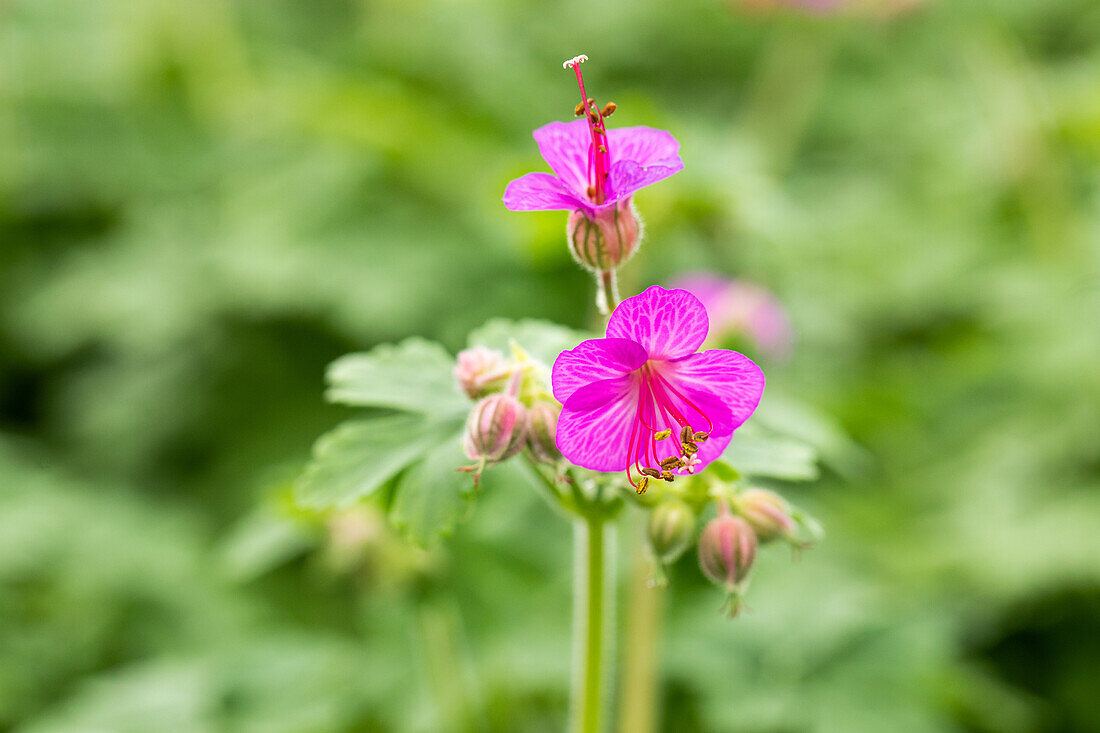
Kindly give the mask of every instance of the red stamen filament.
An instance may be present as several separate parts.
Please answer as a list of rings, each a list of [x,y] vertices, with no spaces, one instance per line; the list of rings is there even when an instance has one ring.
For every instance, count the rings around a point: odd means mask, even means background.
[[[659,374],[654,372],[656,379],[660,381],[663,386],[666,387],[692,409],[706,420],[708,433],[713,432],[714,427],[712,422],[705,412],[704,412],[690,400],[680,392],[670,383]]]
[[[640,387],[638,401],[628,452],[631,461],[626,472],[629,483],[636,488],[633,472],[645,477],[644,468],[662,472],[661,462],[671,457],[686,458],[685,447],[674,427],[695,429],[685,416],[678,402],[698,415],[706,422],[708,434],[714,431],[714,425],[708,415],[658,372],[647,364],[639,371]],[[675,438],[669,447],[675,447],[666,457],[662,458],[656,435],[665,430],[670,431]],[[667,427],[659,429],[655,426],[661,424]]]

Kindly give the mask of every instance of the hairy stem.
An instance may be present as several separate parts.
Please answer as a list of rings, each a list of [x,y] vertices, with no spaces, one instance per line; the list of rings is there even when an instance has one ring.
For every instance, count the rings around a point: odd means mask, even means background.
[[[614,562],[610,552],[613,538],[613,527],[597,508],[590,508],[585,517],[574,523],[575,552],[573,637],[574,641],[574,667],[571,705],[570,726],[571,733],[599,733],[603,730],[604,686],[608,676],[606,667],[611,654],[613,632],[612,617],[612,603],[614,584]]]
[[[617,271],[613,269],[601,272],[601,284],[606,292],[609,311],[613,311],[617,306],[621,299],[618,284]]]

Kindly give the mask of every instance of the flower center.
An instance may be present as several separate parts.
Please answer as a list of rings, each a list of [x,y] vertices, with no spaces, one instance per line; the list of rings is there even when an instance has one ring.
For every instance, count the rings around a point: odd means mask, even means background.
[[[701,461],[696,457],[700,443],[705,442],[714,428],[713,422],[702,409],[675,387],[652,364],[646,363],[639,371],[641,383],[636,415],[628,453],[632,461],[627,470],[627,479],[639,494],[645,491],[651,478],[672,482],[676,470],[691,474]],[[638,473],[637,480],[632,473]]]
[[[596,204],[604,203],[607,193],[607,178],[610,167],[609,144],[604,119],[612,114],[618,107],[611,101],[601,109],[596,104],[595,100],[587,96],[580,68],[581,63],[587,61],[588,57],[582,54],[563,62],[563,68],[572,68],[575,72],[582,100],[575,108],[575,116],[586,116],[591,138],[588,156],[588,185],[587,195]]]

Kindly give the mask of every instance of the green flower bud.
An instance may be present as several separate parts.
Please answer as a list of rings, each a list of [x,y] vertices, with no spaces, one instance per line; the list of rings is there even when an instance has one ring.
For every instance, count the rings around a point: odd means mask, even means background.
[[[758,543],[755,533],[745,520],[731,515],[726,510],[707,525],[699,540],[698,553],[701,569],[711,581],[723,587],[728,595],[727,606],[730,616],[736,616],[741,606],[740,596],[744,588],[754,560]]]
[[[573,212],[568,219],[567,237],[569,249],[575,260],[585,268],[594,272],[613,271],[626,262],[635,253],[641,233],[641,225],[629,197],[590,216],[587,212],[579,210]]]
[[[760,543],[767,543],[779,538],[794,540],[797,530],[796,523],[791,515],[791,507],[781,496],[769,490],[757,488],[750,488],[740,493],[735,500],[736,512],[747,521],[754,531]]]
[[[556,464],[561,460],[562,455],[556,444],[556,431],[557,423],[561,410],[561,406],[554,402],[540,401],[531,406],[527,412],[527,447],[533,457],[540,462],[550,464]]]
[[[647,526],[647,536],[655,557],[661,563],[670,563],[678,559],[693,541],[695,526],[695,514],[689,505],[680,499],[672,498],[661,503],[651,512]]]

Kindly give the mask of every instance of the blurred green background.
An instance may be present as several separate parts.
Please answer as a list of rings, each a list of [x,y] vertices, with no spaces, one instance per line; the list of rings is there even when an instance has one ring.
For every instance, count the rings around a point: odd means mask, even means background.
[[[941,0],[893,14],[884,3],[834,13],[744,8],[736,2],[538,3],[525,0],[190,0],[9,0],[0,3],[0,732],[559,731],[564,724],[569,668],[571,530],[506,470],[492,473],[472,515],[440,547],[415,549],[365,509],[298,532],[271,521],[316,436],[350,413],[322,402],[324,364],[341,354],[417,333],[460,349],[467,331],[493,316],[549,318],[579,328],[590,318],[590,283],[566,255],[562,213],[512,214],[499,201],[508,179],[543,167],[529,131],[551,119],[570,119],[577,91],[560,60],[584,51],[589,91],[620,106],[613,123],[666,127],[682,142],[686,171],[638,196],[648,242],[622,274],[627,293],[686,270],[710,270],[762,283],[784,300],[800,338],[790,363],[765,365],[770,384],[831,416],[860,447],[857,460],[825,460],[820,480],[782,488],[825,522],[829,538],[794,564],[784,551],[762,555],[744,617],[729,623],[690,555],[675,566],[664,604],[657,697],[662,731],[1100,731],[1100,93],[1100,4],[1092,0]],[[633,551],[629,522],[620,535],[624,566]]]

